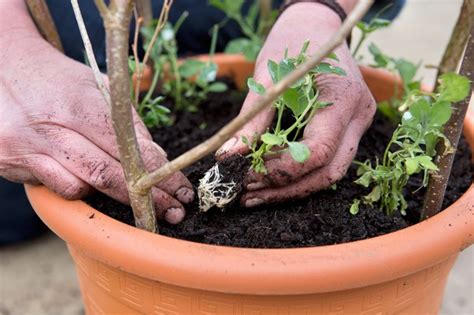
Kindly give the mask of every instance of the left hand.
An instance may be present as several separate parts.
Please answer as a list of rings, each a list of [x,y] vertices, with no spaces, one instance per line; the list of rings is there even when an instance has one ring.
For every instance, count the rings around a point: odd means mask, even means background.
[[[293,160],[288,152],[266,160],[267,174],[249,173],[246,179],[246,191],[241,200],[242,206],[251,207],[261,204],[282,201],[287,199],[304,197],[314,192],[328,187],[343,177],[347,171],[356,153],[360,138],[371,123],[376,107],[375,102],[359,71],[358,67],[352,57],[346,43],[334,50],[340,61],[336,64],[347,72],[347,76],[321,75],[316,82],[320,91],[320,100],[334,103],[326,108],[320,109],[310,123],[306,126],[301,142],[307,145],[311,153],[309,159],[302,164]],[[317,50],[319,46],[327,42],[340,26],[340,19],[335,13],[323,5],[315,3],[299,3],[288,8],[277,21],[269,35],[256,63],[254,78],[268,88],[272,83],[267,68],[267,60],[279,61],[283,56],[284,50],[288,46],[290,56],[297,54],[306,40],[310,40],[309,52]],[[273,108],[268,108],[250,121],[231,139],[226,142],[217,153],[219,160],[238,153],[245,154],[250,150],[241,140],[242,135],[251,140],[255,134],[260,135],[270,128],[274,114]],[[242,107],[241,114],[250,108],[259,96],[250,91]]]

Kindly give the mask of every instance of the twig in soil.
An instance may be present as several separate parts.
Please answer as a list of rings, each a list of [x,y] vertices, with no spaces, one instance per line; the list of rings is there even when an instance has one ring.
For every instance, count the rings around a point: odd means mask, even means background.
[[[444,133],[454,149],[452,153],[446,154],[441,153],[446,151],[444,146],[441,142],[437,149],[438,156],[436,162],[439,170],[436,176],[431,176],[429,182],[427,191],[421,216],[421,220],[431,217],[438,213],[441,209],[455,154],[462,131],[464,120],[470,103],[473,103],[472,89],[471,85],[471,99],[466,99],[454,105],[451,118],[445,126]],[[471,82],[474,81],[474,25],[470,30],[470,34],[467,41],[467,45],[460,71],[460,74],[468,77]]]
[[[109,92],[104,82],[102,74],[99,69],[87,31],[85,25],[78,2],[78,0],[71,0],[72,8],[73,6],[74,13],[80,32],[84,45],[89,62],[93,71],[94,76],[98,87],[109,107],[111,103]]]
[[[280,81],[268,89],[266,93],[259,98],[251,110],[246,113],[235,118],[209,139],[197,146],[181,155],[172,161],[165,164],[160,168],[140,179],[134,188],[138,191],[145,192],[157,183],[218,149],[221,145],[231,137],[244,125],[264,109],[273,103],[273,101],[291,85],[302,77],[320,62],[337,47],[345,42],[346,37],[348,36],[354,26],[366,13],[373,3],[373,0],[360,0],[356,6],[339,29],[328,42],[321,47],[315,54]]]

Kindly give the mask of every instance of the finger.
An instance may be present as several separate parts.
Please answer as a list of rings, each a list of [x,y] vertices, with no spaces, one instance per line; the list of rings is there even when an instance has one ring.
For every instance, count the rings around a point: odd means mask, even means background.
[[[246,123],[233,137],[224,143],[216,153],[217,159],[221,160],[236,154],[246,154],[249,150],[248,146],[242,141],[242,137],[246,137],[250,141],[262,134],[269,128],[272,122],[274,114],[274,108],[271,106],[262,111],[257,115]],[[247,95],[240,112],[238,116],[243,115],[251,109],[260,96],[254,92],[250,91]],[[266,87],[272,86],[271,80],[267,72],[266,73],[266,66],[262,76],[262,74],[257,79],[257,74],[262,73],[262,71],[256,72],[256,80]]]
[[[163,181],[157,183],[157,187],[184,203],[189,203],[193,201],[195,194],[192,185],[186,177],[181,172],[177,172],[172,175]],[[140,148],[143,160],[148,171],[153,171],[159,168],[163,165],[169,161],[161,153],[161,149],[157,144],[150,140],[144,139],[139,139]]]
[[[185,215],[185,211],[182,205],[175,199],[165,192],[157,188],[153,187],[152,192],[156,215],[160,219],[164,219],[172,224],[178,224],[184,219]]]
[[[60,127],[48,126],[48,130],[43,132],[43,136],[51,143],[56,143],[57,145],[48,149],[51,156],[73,174],[94,188],[115,199],[125,204],[129,204],[129,197],[126,183],[123,171],[119,162],[99,148],[83,136],[71,130]],[[158,209],[162,210],[176,208],[184,209],[180,202],[159,189],[153,189],[155,205]]]
[[[75,200],[83,198],[92,190],[89,185],[71,173],[59,163],[47,155],[35,155],[29,158],[26,166],[34,177],[50,189],[64,198],[68,200]]]
[[[241,203],[246,207],[253,207],[265,203],[269,203],[278,202],[292,198],[301,198],[307,196],[312,193],[328,187],[343,177],[350,166],[356,154],[360,136],[363,132],[364,128],[351,124],[344,136],[343,140],[336,153],[333,160],[326,166],[316,170],[290,185],[276,188],[266,188],[246,193],[241,199]]]
[[[37,185],[42,183],[35,177],[31,174],[31,172],[23,168],[9,168],[7,169],[1,169],[0,172],[0,177],[2,177],[12,182],[26,184]]]
[[[90,107],[90,103],[104,102],[101,94],[94,91],[83,101],[88,103],[80,107],[75,115],[83,118],[80,123],[76,120],[70,122],[74,131],[84,136],[116,160],[120,160],[120,156],[115,136],[106,106],[98,106],[97,110],[88,112],[87,108]],[[133,107],[132,109],[133,121],[143,160],[148,171],[152,171],[158,168],[167,162],[165,151],[156,144],[152,142],[151,136]],[[191,202],[194,198],[194,192],[190,183],[180,171],[156,186],[175,197],[182,202],[187,203]],[[87,120],[87,124],[82,123]]]

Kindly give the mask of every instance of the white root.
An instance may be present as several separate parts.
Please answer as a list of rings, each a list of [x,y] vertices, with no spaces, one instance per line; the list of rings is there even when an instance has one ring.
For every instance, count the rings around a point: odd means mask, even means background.
[[[234,181],[228,183],[222,182],[224,176],[219,172],[219,168],[216,163],[212,168],[207,171],[202,179],[200,179],[200,183],[198,189],[199,205],[200,211],[205,212],[215,206],[222,209],[237,197],[236,184]]]

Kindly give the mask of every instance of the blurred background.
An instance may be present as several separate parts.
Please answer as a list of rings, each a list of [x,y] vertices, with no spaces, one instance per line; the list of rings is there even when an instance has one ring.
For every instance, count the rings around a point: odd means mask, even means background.
[[[27,315],[59,314],[64,315],[76,315],[83,314],[81,298],[76,279],[73,265],[64,242],[48,231],[40,238],[13,246],[0,247],[0,315],[18,314]],[[406,5],[399,16],[388,29],[381,30],[373,34],[368,41],[376,43],[382,51],[393,57],[402,57],[411,61],[434,65],[438,64],[460,9],[462,0],[407,0]],[[474,315],[474,249],[470,248],[462,252],[449,278],[442,307],[441,314],[452,315]],[[430,85],[434,82],[436,71],[422,67],[419,72],[419,76],[424,78],[424,82]],[[365,48],[362,51],[364,63],[371,63],[371,58]],[[354,34],[355,40],[358,34]]]

